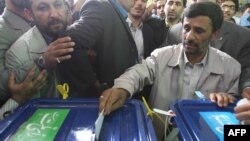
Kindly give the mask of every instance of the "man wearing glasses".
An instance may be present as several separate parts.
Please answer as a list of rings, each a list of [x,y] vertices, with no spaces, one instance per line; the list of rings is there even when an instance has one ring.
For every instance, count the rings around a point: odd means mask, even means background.
[[[235,19],[233,17],[238,10],[238,4],[239,6],[238,0],[222,0],[221,3],[219,3],[223,12],[224,16],[224,20],[226,20],[230,22],[236,23]]]

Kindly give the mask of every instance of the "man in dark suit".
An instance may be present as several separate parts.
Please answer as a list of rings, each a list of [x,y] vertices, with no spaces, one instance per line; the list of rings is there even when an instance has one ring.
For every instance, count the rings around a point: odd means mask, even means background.
[[[138,53],[139,61],[140,62],[147,57],[151,55],[149,54],[163,42],[159,42],[159,36],[155,36],[160,34],[159,33],[159,32],[154,30],[158,28],[157,27],[153,29],[152,22],[158,22],[158,24],[162,24],[164,27],[164,20],[154,19],[148,19],[148,21],[144,21],[143,18],[146,8],[147,1],[143,0],[139,0],[135,1],[134,5],[128,13],[128,16],[126,20],[136,44]],[[148,86],[144,87],[143,91],[133,96],[133,98],[141,99],[142,95],[143,96],[147,99],[149,95],[151,90],[151,86]],[[164,30],[168,30],[167,26],[166,28],[162,29],[164,32]],[[150,21],[149,20],[155,20],[153,21],[148,22]]]
[[[129,67],[138,62],[138,55],[135,42],[125,20],[127,16],[127,11],[134,5],[134,0],[90,0],[85,2],[81,10],[81,14],[80,19],[70,26],[66,32],[76,43],[75,49],[70,60],[58,64],[59,74],[60,74],[59,81],[68,83],[70,87],[70,91],[69,93],[71,97],[95,97],[99,96],[100,92],[107,87],[112,86],[114,79],[124,72]],[[94,57],[89,54],[94,54]]]
[[[242,68],[242,72],[241,74],[239,87],[240,93],[245,96],[245,95],[249,95],[250,97],[250,60],[249,62],[250,56],[250,31],[247,29],[226,21],[224,21],[221,28],[220,33],[217,39],[213,41],[211,45],[214,47],[219,49],[227,53],[240,62]],[[180,23],[171,28],[168,33],[167,38],[164,45],[169,45],[181,43],[182,39],[181,41],[182,24]]]

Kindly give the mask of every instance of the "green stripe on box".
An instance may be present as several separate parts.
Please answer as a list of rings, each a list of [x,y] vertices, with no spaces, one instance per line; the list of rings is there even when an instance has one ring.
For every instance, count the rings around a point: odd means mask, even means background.
[[[69,109],[38,109],[28,120],[21,125],[17,131],[10,139],[12,141],[53,141],[57,133],[65,119],[69,112]]]

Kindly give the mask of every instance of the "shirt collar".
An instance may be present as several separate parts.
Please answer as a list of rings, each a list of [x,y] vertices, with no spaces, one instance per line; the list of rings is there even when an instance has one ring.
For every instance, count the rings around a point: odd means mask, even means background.
[[[126,20],[126,21],[128,24],[130,28],[135,28],[137,27],[133,27],[132,22],[128,16]],[[138,29],[142,29],[143,25],[142,21],[138,27]]]
[[[206,68],[206,71],[209,72],[217,74],[224,74],[224,70],[223,67],[213,67],[216,66],[222,66],[224,65],[222,61],[221,56],[223,53],[218,54],[217,52],[221,52],[220,51],[210,46],[207,53],[203,60],[205,60],[205,64],[204,64]],[[179,66],[181,62],[181,60],[183,56],[182,54],[184,51],[182,43],[181,44],[175,45],[174,46],[173,54],[171,58],[168,63],[168,66],[173,67]]]
[[[209,50],[208,49],[204,57],[201,61],[201,62],[196,63],[196,64],[200,64],[204,66],[206,65],[207,60],[208,56],[207,58],[208,54],[207,56]],[[186,54],[183,50],[183,55],[184,53],[183,57],[184,56],[183,60],[184,58],[184,64],[190,63],[191,64],[187,58]]]
[[[178,20],[178,22],[171,24],[165,19],[165,23],[167,27],[172,27],[172,26],[181,22],[181,19]]]

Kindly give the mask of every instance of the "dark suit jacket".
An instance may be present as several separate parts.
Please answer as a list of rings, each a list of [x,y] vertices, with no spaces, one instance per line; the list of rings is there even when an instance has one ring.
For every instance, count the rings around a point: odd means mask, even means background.
[[[60,63],[58,67],[60,75],[59,79],[61,82],[65,82],[69,83],[70,87],[70,95],[73,97],[95,97],[99,95],[102,88],[100,87],[96,88],[95,82],[98,80],[102,85],[100,86],[108,87],[113,86],[113,81],[128,68],[135,64],[137,60],[138,56],[136,45],[125,20],[120,13],[115,5],[108,0],[93,0],[89,1],[86,1],[81,10],[81,18],[68,28],[66,35],[67,34],[72,37],[76,44],[75,49],[70,60]],[[88,57],[87,49],[93,49],[96,53],[95,59],[91,62]]]
[[[157,29],[157,28],[152,29],[152,26],[154,25],[145,22],[143,23],[142,32],[143,36],[144,52],[144,58],[146,58],[150,55],[153,50],[159,47],[159,46],[162,42],[164,38],[163,39],[162,37],[160,41],[158,35],[160,34],[156,33]],[[143,96],[147,99],[148,99],[151,89],[152,86],[151,85],[149,86],[145,86],[143,90],[140,92],[134,95],[133,94],[133,98],[139,99]]]
[[[144,58],[148,57],[152,51],[158,47],[160,43],[156,41],[156,37],[154,33],[154,31],[151,27],[151,26],[146,23],[143,23],[142,34],[143,34],[144,48]]]
[[[250,34],[250,30],[247,29],[230,22],[224,21],[221,28],[220,33],[217,39],[211,43],[212,46],[221,50],[227,53],[240,62],[242,69],[242,73],[241,73],[239,89],[241,90],[246,87],[250,87]],[[181,36],[182,28],[182,24],[180,23],[171,28],[169,31],[164,45],[170,45],[180,43],[182,42]]]

